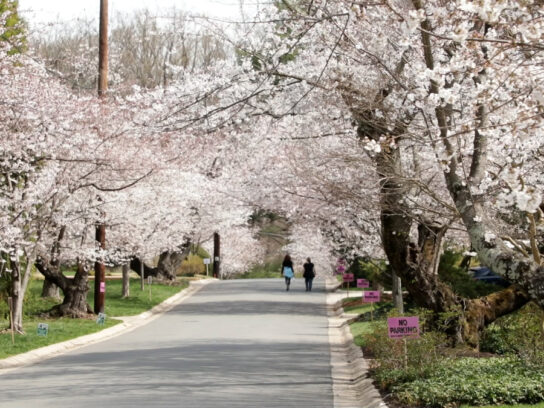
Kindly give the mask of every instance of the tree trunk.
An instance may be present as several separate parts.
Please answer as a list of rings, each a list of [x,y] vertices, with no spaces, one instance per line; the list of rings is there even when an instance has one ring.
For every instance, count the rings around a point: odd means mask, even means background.
[[[190,249],[190,244],[186,242],[181,252],[172,252],[168,251],[164,252],[160,255],[157,267],[151,267],[143,263],[144,278],[151,276],[160,281],[171,281],[175,280],[177,271],[181,265],[181,264],[188,256]],[[134,257],[130,262],[130,268],[140,276],[141,276],[141,267],[142,261],[138,258]]]
[[[43,284],[41,297],[44,298],[51,298],[60,299],[60,290],[58,286],[54,283],[47,279],[45,279]]]
[[[458,309],[459,317],[451,326],[448,334],[458,342],[463,342],[473,347],[478,347],[480,334],[486,325],[503,315],[518,309],[529,300],[524,292],[514,289],[510,289],[476,300],[464,299],[456,295],[450,287],[439,279],[438,269],[442,246],[442,241],[447,226],[421,222],[418,226],[418,244],[410,242],[410,235],[413,221],[403,205],[407,189],[403,175],[400,150],[386,141],[382,146],[382,150],[376,157],[376,169],[381,181],[380,192],[381,222],[381,234],[383,247],[394,274],[401,278],[412,298],[418,306],[432,310],[437,321],[440,313],[449,312]],[[370,137],[379,142],[377,135],[368,134],[369,126],[359,125],[359,133],[361,137]],[[374,120],[370,123],[374,126],[378,121]]]
[[[130,281],[129,277],[130,269],[128,264],[124,264],[122,268],[122,297],[127,299],[130,295]]]
[[[20,333],[24,333],[23,324],[23,303],[25,294],[29,283],[33,265],[35,258],[36,249],[35,247],[30,255],[25,250],[25,258],[26,262],[23,275],[21,272],[21,264],[18,257],[16,260],[10,260],[12,271],[12,282],[11,295],[13,299],[13,322],[14,330]]]
[[[485,132],[480,130],[488,128],[488,108],[480,103],[475,117],[477,124],[475,130],[470,171],[470,175],[467,179],[464,175],[464,164],[459,159],[459,153],[452,142],[449,124],[451,120],[451,112],[444,106],[437,106],[435,110],[435,117],[440,133],[439,139],[449,157],[443,172],[447,188],[466,228],[473,248],[477,253],[481,262],[509,281],[518,285],[538,305],[544,309],[544,266],[532,259],[507,247],[503,241],[494,235],[491,223],[485,221],[485,212],[482,207],[485,198],[472,192],[470,187],[478,187],[487,170],[489,142]],[[428,19],[421,21],[421,38],[426,65],[429,70],[433,70],[435,66],[433,53],[432,26]],[[431,80],[429,84],[429,92],[438,95],[440,91],[438,82]],[[411,0],[416,10],[424,10],[422,0]],[[480,82],[486,75],[485,69],[481,70],[476,79],[476,83]]]
[[[88,279],[89,271],[82,266],[81,262],[78,266],[75,276],[72,278],[65,277],[60,270],[49,264],[42,257],[36,263],[36,268],[48,279],[60,287],[64,295],[63,303],[54,307],[50,312],[53,316],[63,316],[79,318],[80,317],[85,317],[93,311],[87,302],[87,295],[89,290]]]
[[[19,333],[23,333],[23,304],[24,294],[21,290],[21,280],[20,265],[18,261],[10,260],[11,274],[11,293],[13,308],[12,318],[13,320],[13,327],[15,331]]]

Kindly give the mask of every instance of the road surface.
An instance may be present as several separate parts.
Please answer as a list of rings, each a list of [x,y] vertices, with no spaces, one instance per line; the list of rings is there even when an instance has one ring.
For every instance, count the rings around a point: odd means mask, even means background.
[[[324,282],[315,282],[314,292],[305,293],[303,280],[296,280],[288,293],[280,279],[266,280],[240,280],[213,282],[161,317],[129,333],[33,365],[12,371],[0,377],[0,407],[34,408],[39,407],[94,407],[166,407],[199,408],[240,407],[263,408],[294,407],[333,408],[333,399]]]

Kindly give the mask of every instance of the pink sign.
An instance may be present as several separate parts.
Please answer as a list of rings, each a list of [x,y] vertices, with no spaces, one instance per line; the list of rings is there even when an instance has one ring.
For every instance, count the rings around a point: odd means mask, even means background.
[[[419,316],[414,316],[412,317],[400,317],[388,318],[388,336],[391,338],[401,338],[408,337],[419,338]]]
[[[375,303],[380,301],[380,291],[363,291],[363,302],[368,303]]]
[[[365,279],[357,279],[357,287],[360,288],[368,288],[370,285],[369,281]]]
[[[343,265],[338,265],[336,269],[337,272],[339,273],[343,273],[345,270],[345,266]]]
[[[100,293],[105,293],[106,286],[105,282],[101,282],[100,285]]]
[[[354,280],[354,274],[348,273],[344,274],[343,275],[343,281],[346,282],[353,282]]]

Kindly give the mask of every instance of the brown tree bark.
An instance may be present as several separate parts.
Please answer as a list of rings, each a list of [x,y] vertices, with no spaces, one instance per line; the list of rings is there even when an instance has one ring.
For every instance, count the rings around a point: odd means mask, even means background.
[[[414,220],[403,204],[409,187],[403,173],[401,152],[398,144],[409,122],[409,118],[404,122],[399,123],[391,130],[384,132],[387,128],[372,110],[359,110],[353,112],[358,122],[358,134],[361,139],[371,139],[379,143],[382,135],[389,134],[390,139],[382,142],[380,151],[375,158],[377,172],[380,179],[380,205],[381,235],[383,247],[394,274],[401,278],[406,288],[417,305],[432,310],[437,320],[439,314],[457,309],[460,317],[449,330],[449,334],[457,343],[465,343],[473,347],[478,347],[480,333],[486,326],[497,318],[518,309],[529,300],[524,291],[511,288],[478,300],[464,299],[454,293],[452,289],[438,278],[438,269],[442,246],[442,242],[447,226],[418,220],[418,243],[410,242],[410,234]],[[389,90],[385,89],[378,95],[376,103],[387,94]]]
[[[130,269],[128,264],[123,264],[122,269],[122,297],[127,299],[130,295],[130,282],[129,275]]]
[[[435,116],[440,132],[440,140],[450,158],[444,172],[447,188],[466,228],[472,245],[482,263],[507,280],[516,284],[540,307],[544,309],[544,266],[532,259],[507,247],[500,238],[488,238],[493,235],[493,227],[486,221],[482,207],[483,197],[471,193],[471,186],[477,186],[486,170],[488,141],[486,135],[479,129],[485,129],[487,124],[487,109],[485,105],[479,105],[475,118],[478,122],[475,132],[470,170],[470,177],[467,181],[459,176],[463,164],[458,158],[458,153],[451,142],[449,125],[450,121],[449,111],[446,107],[438,106],[435,110]],[[434,69],[434,60],[431,37],[433,29],[430,20],[421,21],[421,42],[424,52],[425,63],[428,69]],[[437,82],[430,80],[430,93],[439,94],[439,86]],[[419,10],[423,9],[423,2],[419,0],[412,0],[414,7]],[[476,82],[486,75],[485,69],[480,72]]]
[[[41,297],[44,298],[51,298],[60,299],[60,291],[58,286],[49,280],[48,279],[44,279],[44,284],[43,282]]]
[[[175,280],[177,271],[190,252],[190,243],[186,242],[182,247],[181,251],[164,251],[159,257],[158,265],[155,267],[151,267],[143,263],[144,278],[151,276],[162,281],[171,281]],[[142,260],[136,257],[131,259],[130,264],[130,268],[140,276],[141,276],[141,268]]]
[[[63,303],[54,307],[50,312],[53,316],[64,316],[77,318],[81,317],[85,317],[93,311],[87,301],[87,294],[89,289],[88,280],[89,271],[85,269],[81,263],[78,266],[75,276],[71,278],[64,276],[57,266],[48,262],[40,257],[36,262],[36,267],[40,273],[59,287],[62,291],[64,295]]]

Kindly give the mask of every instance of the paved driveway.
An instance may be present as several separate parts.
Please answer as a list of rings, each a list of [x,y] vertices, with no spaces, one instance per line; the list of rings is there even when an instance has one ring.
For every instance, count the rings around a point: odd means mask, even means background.
[[[333,407],[330,360],[324,286],[322,282],[317,282],[313,292],[305,293],[303,280],[293,282],[291,291],[285,292],[281,279],[268,280],[240,280],[217,282],[208,285],[160,318],[124,335],[53,358],[32,366],[12,371],[0,377],[0,407],[94,407],[178,407],[189,408],[248,407],[257,408],[280,407]]]

